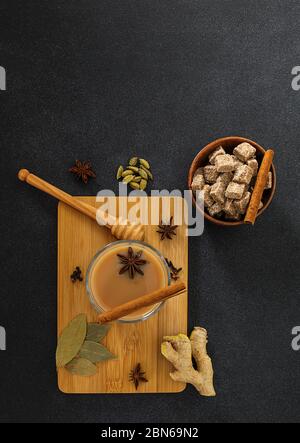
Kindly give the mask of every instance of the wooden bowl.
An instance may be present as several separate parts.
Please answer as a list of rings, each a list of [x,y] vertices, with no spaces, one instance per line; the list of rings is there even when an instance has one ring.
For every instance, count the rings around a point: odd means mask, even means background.
[[[192,180],[197,169],[208,164],[208,157],[214,150],[220,146],[222,146],[226,152],[232,154],[234,148],[240,144],[246,142],[256,148],[257,152],[257,159],[260,164],[265,152],[265,149],[257,143],[251,140],[242,137],[235,136],[220,138],[207,145],[199,152],[193,161],[189,171],[188,182],[189,189],[191,189]],[[259,211],[258,216],[262,215],[266,209],[270,206],[274,196],[276,188],[276,173],[274,164],[272,164],[273,183],[271,189],[264,192],[263,199],[264,207]],[[244,224],[244,220],[238,221],[226,221],[222,219],[218,219],[211,216],[205,211],[204,214],[205,219],[219,226],[239,226]],[[197,203],[193,192],[193,203],[198,210],[203,211]]]

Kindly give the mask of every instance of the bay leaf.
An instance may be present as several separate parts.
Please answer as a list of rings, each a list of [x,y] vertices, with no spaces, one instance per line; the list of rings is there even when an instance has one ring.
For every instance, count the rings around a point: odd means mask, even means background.
[[[97,372],[97,367],[91,362],[90,361],[83,358],[75,358],[64,367],[73,375],[86,376],[92,376],[96,374]]]
[[[87,330],[87,319],[85,314],[80,314],[72,320],[69,324],[63,331],[58,341],[56,353],[56,364],[58,368],[63,367],[76,357],[85,339]]]
[[[97,343],[101,341],[107,334],[110,329],[110,325],[101,325],[98,323],[89,323],[87,329],[87,333],[86,340],[88,341],[97,342]]]
[[[116,358],[113,354],[108,351],[103,345],[90,341],[85,341],[82,346],[81,348],[78,357],[86,359],[94,363]]]

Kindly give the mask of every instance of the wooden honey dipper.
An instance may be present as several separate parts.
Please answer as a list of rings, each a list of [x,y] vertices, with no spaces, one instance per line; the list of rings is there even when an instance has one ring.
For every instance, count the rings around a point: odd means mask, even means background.
[[[52,196],[84,214],[96,221],[102,220],[103,222],[107,218],[106,214],[101,210],[81,201],[32,174],[27,169],[21,169],[18,174],[18,179]],[[118,239],[129,240],[136,240],[143,241],[145,233],[144,230],[144,226],[140,224],[130,224],[128,220],[117,218],[110,216],[112,222],[104,225],[111,230],[112,234]]]

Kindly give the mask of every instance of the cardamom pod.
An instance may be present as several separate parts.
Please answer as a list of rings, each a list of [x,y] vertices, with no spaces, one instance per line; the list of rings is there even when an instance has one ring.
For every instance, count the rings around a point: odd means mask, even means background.
[[[147,170],[148,178],[149,176],[150,180],[154,181],[153,180],[153,174],[149,171],[151,170]]]
[[[138,161],[138,157],[134,157],[129,160],[129,165],[132,166],[136,166],[136,165]]]
[[[117,172],[117,176],[116,177],[118,181],[122,176],[123,172],[124,169],[122,165],[120,165]]]
[[[97,323],[90,323],[87,328],[87,332],[86,339],[88,341],[97,342],[97,343],[101,341],[107,334],[111,326],[107,325],[101,325]]]
[[[132,171],[136,173],[138,173],[139,169],[138,167],[134,166],[128,166],[127,168]]]
[[[145,190],[147,186],[148,183],[147,180],[143,179],[142,178],[139,186],[140,190]]]
[[[123,179],[123,183],[128,184],[134,179],[134,175],[128,175]]]
[[[131,188],[135,190],[139,190],[140,188],[139,183],[133,181],[132,180],[129,184]]]
[[[141,168],[139,168],[139,174],[143,179],[147,180],[148,178],[148,174]]]
[[[145,167],[146,169],[150,169],[150,165],[148,161],[144,159],[140,158],[139,160],[140,164],[141,165]]]
[[[76,357],[85,339],[87,330],[87,319],[85,314],[80,314],[72,320],[69,324],[63,331],[58,341],[56,353],[56,362],[57,368],[63,367]]]
[[[79,357],[88,360],[93,363],[97,363],[106,360],[115,358],[115,356],[111,353],[102,345],[98,343],[96,343],[92,341],[85,341],[82,346],[79,353]]]
[[[96,374],[97,372],[97,368],[95,364],[88,360],[83,358],[76,358],[69,362],[66,366],[66,368],[71,374],[81,376],[92,376]]]
[[[146,169],[145,167],[141,165],[140,168],[145,171],[148,176],[152,181],[153,179],[153,174],[149,171],[151,170]]]
[[[139,176],[136,176],[132,181],[132,182],[139,183],[141,183],[139,182],[143,179]]]
[[[127,168],[124,172],[123,170],[122,177],[125,177],[129,175],[132,175],[132,171],[128,169]]]

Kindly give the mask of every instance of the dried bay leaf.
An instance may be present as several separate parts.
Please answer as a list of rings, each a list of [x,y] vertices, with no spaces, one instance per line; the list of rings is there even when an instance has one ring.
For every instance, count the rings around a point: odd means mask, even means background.
[[[73,375],[86,376],[92,376],[96,374],[97,372],[97,367],[90,361],[86,359],[82,358],[75,358],[64,367]]]
[[[98,323],[90,323],[87,328],[87,332],[86,339],[88,341],[97,342],[97,343],[101,341],[107,334],[110,329],[110,325],[101,325]]]
[[[95,363],[107,360],[116,358],[113,354],[108,351],[103,345],[90,341],[85,341],[82,346],[79,353],[79,357],[90,361],[93,363]]]
[[[76,356],[80,350],[86,337],[87,329],[87,319],[85,314],[80,314],[72,320],[69,324],[63,331],[58,341],[56,353],[56,364],[58,368],[63,367],[73,360]]]

